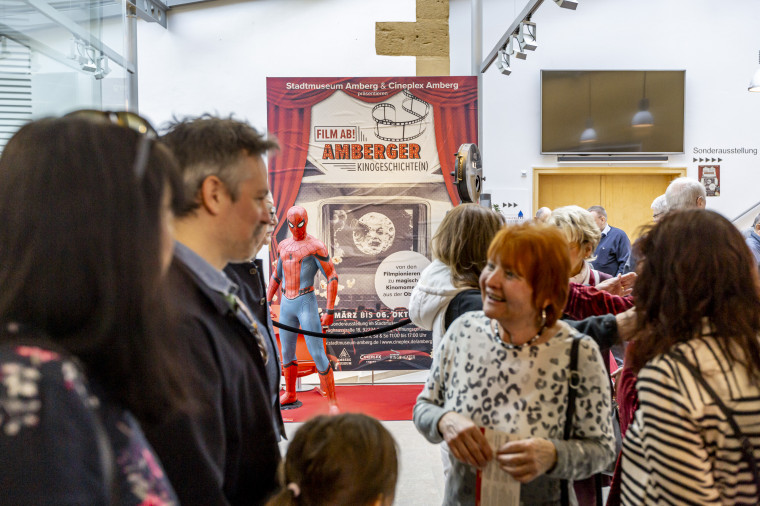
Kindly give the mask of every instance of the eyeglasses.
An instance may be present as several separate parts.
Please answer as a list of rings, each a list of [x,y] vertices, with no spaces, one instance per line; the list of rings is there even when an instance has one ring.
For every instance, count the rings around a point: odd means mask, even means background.
[[[147,167],[147,163],[150,151],[150,142],[158,138],[157,132],[148,120],[130,111],[104,111],[92,109],[82,109],[66,114],[65,117],[75,117],[87,119],[94,121],[105,122],[128,128],[141,134],[133,166],[133,170],[138,179],[142,179]]]

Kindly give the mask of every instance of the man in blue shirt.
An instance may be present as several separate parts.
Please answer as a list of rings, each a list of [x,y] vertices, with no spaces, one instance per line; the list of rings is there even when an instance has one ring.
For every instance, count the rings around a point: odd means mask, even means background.
[[[622,273],[631,252],[631,247],[629,239],[623,230],[610,226],[607,222],[607,214],[604,208],[600,206],[592,206],[588,210],[594,218],[598,227],[602,233],[601,239],[596,249],[595,254],[596,258],[592,263],[594,269],[615,276]]]

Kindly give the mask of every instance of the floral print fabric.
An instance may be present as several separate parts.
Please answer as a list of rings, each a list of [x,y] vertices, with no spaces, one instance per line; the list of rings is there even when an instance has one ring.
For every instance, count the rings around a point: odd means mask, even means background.
[[[70,505],[79,504],[95,505],[111,503],[111,494],[118,493],[118,504],[141,506],[168,506],[179,503],[157,458],[147,442],[136,420],[125,410],[109,402],[105,395],[96,395],[97,385],[87,382],[80,368],[73,360],[55,351],[36,346],[0,344],[0,452],[5,463],[0,468],[0,504]],[[111,447],[114,486],[109,489],[102,451],[98,448],[97,433],[104,430]]]

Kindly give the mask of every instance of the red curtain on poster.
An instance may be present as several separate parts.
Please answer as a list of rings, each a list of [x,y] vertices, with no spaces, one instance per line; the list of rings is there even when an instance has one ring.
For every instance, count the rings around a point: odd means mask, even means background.
[[[292,78],[269,78],[267,90],[268,110],[268,132],[277,138],[281,150],[269,158],[270,187],[276,204],[279,223],[273,235],[273,251],[277,250],[276,233],[284,226],[287,210],[294,205],[298,194],[308,153],[312,107],[335,93],[335,89],[287,89],[285,83],[296,81]],[[477,142],[477,83],[473,78],[449,78],[454,82],[458,82],[458,89],[413,89],[412,94],[431,104],[434,111],[434,122],[438,155],[447,190],[452,204],[457,205],[460,201],[457,191],[449,175],[453,170],[454,156],[461,144],[467,142]],[[342,79],[314,78],[297,80],[299,81],[320,84],[334,84],[354,82],[387,84],[400,78],[346,78]],[[401,88],[376,97],[361,96],[358,91],[342,89],[342,91],[359,100],[369,103],[381,102],[401,91]]]

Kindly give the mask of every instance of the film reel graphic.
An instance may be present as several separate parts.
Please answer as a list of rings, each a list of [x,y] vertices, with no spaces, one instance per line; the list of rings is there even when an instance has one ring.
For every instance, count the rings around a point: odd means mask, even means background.
[[[402,102],[402,109],[406,112],[415,117],[415,119],[404,121],[396,121],[396,106],[386,103],[379,103],[372,108],[372,117],[376,124],[375,134],[378,139],[393,142],[402,142],[412,140],[422,135],[426,129],[425,122],[430,112],[430,104],[414,95],[407,90],[403,90],[404,98]]]

